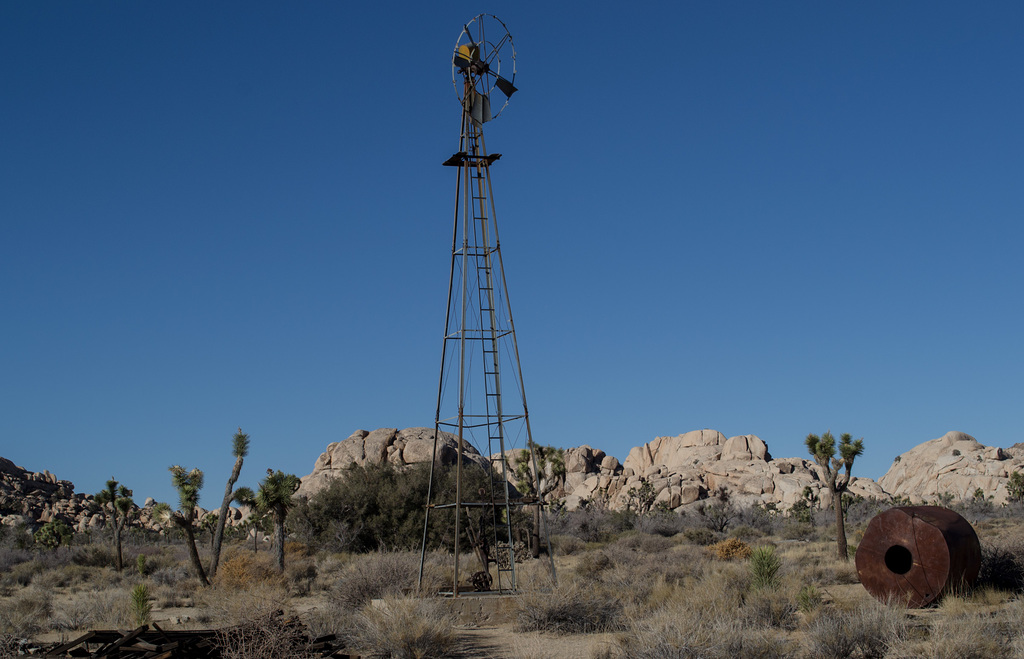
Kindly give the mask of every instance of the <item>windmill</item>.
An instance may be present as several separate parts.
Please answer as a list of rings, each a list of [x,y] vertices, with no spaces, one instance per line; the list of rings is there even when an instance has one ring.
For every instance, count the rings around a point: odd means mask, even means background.
[[[525,389],[503,265],[489,170],[501,154],[487,154],[483,132],[484,124],[502,114],[515,91],[515,47],[505,24],[490,14],[480,14],[463,26],[452,52],[452,81],[462,110],[459,150],[442,164],[454,168],[457,180],[449,287],[435,419],[434,446],[418,583],[422,584],[431,518],[443,513],[453,527],[454,574],[451,595],[459,596],[461,575],[472,573],[471,581],[476,590],[504,593],[517,590],[516,561],[529,543],[536,557],[539,553],[541,534],[548,537],[541,503],[538,462],[527,410]],[[445,501],[436,501],[435,468],[439,463],[438,440],[444,433],[458,441],[454,493]],[[533,525],[528,544],[517,539],[515,523],[528,520],[524,508],[533,508]],[[462,570],[463,545],[471,546],[477,562],[477,570]],[[468,463],[463,454],[470,446],[480,453],[489,468],[483,469]],[[555,565],[548,549],[552,580]],[[518,477],[518,487],[509,486]]]

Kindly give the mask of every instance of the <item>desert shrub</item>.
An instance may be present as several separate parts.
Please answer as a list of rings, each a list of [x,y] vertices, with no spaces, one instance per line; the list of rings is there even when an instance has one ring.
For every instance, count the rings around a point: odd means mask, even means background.
[[[822,596],[819,590],[812,584],[808,584],[801,588],[797,595],[797,606],[801,612],[808,613],[818,608],[822,601]]]
[[[156,585],[152,591],[154,600],[159,608],[174,608],[182,606],[187,602],[186,596],[177,589],[172,586],[162,585]]]
[[[745,599],[739,614],[744,625],[762,628],[776,628],[788,630],[795,628],[797,606],[788,593],[778,591],[760,590],[749,595]]]
[[[176,565],[157,568],[151,573],[151,580],[156,584],[168,586],[173,586],[179,583],[190,579],[190,573],[188,568],[183,565]]]
[[[585,545],[584,542],[575,536],[565,535],[555,535],[551,537],[551,542],[555,556],[569,556],[577,554],[584,550]]]
[[[51,615],[50,624],[53,629],[64,632],[87,629],[93,625],[97,614],[96,605],[92,593],[77,593],[61,601],[60,606],[56,607]]]
[[[778,574],[782,564],[773,547],[769,546],[758,546],[751,551],[749,565],[751,576],[751,585],[755,590],[776,587],[778,583]]]
[[[808,626],[804,639],[808,656],[814,659],[845,659],[852,656],[858,656],[867,659],[880,659],[888,655],[892,649],[905,641],[908,629],[905,611],[896,606],[886,606],[875,602],[849,611],[829,609],[822,611]]]
[[[223,659],[278,659],[284,657],[299,659],[310,659],[321,655],[310,650],[310,641],[301,627],[283,620],[277,611],[259,613],[233,626],[223,628],[218,632],[216,643]]]
[[[751,555],[752,551],[750,547],[744,542],[735,538],[730,538],[708,547],[710,554],[720,560],[746,559]]]
[[[358,616],[354,642],[360,649],[368,651],[375,657],[386,657],[396,659],[430,659],[452,656],[457,640],[450,618],[440,600],[418,599],[386,599],[381,606],[368,607]]]
[[[608,546],[608,550],[620,554],[622,549],[628,552],[641,552],[647,554],[663,552],[673,547],[675,543],[667,537],[635,531],[631,531],[623,534]]]
[[[311,558],[299,558],[286,564],[285,577],[285,581],[288,585],[290,592],[297,595],[305,595],[310,592],[317,576],[317,569],[315,561]]]
[[[790,519],[782,523],[778,531],[779,537],[788,540],[808,540],[815,536],[816,532],[815,528],[808,523],[798,521]]]
[[[214,623],[219,627],[223,626],[242,625],[255,620],[264,620],[280,611],[287,611],[289,598],[287,591],[280,582],[257,582],[244,589],[232,590],[217,588],[203,588],[195,593],[194,618],[204,624]]]
[[[94,623],[96,626],[113,629],[126,629],[135,627],[135,614],[130,591],[123,588],[118,587],[95,591],[90,593],[95,609]]]
[[[97,568],[90,568],[79,565],[71,564],[39,572],[32,580],[38,586],[49,589],[76,586],[102,580],[103,576],[102,570]]]
[[[990,620],[980,614],[961,610],[952,615],[948,614],[934,618],[929,626],[929,638],[925,643],[907,644],[897,656],[907,657],[914,656],[927,656],[933,659],[997,659],[1011,656],[1011,645],[1003,643],[1000,635]],[[949,605],[944,601],[941,608],[945,609]]]
[[[1024,548],[1017,544],[1005,544],[997,545],[983,544],[981,548],[981,563],[977,583],[978,587],[989,587],[1014,592],[1024,592]]]
[[[758,537],[774,534],[783,519],[782,514],[773,503],[765,504],[756,504],[739,510],[735,523],[740,527],[745,526],[753,529],[759,533]]]
[[[329,590],[344,574],[348,567],[354,559],[352,555],[348,554],[326,553],[320,553],[315,558],[316,568],[317,574],[313,585],[318,590]]]
[[[552,534],[572,536],[589,543],[605,541],[622,532],[634,529],[636,525],[635,515],[627,511],[611,511],[594,504],[589,504],[572,511],[564,511],[549,518],[549,528]]]
[[[582,555],[579,559],[574,568],[574,572],[579,575],[585,577],[595,577],[602,572],[614,566],[614,563],[605,551],[593,551]]]
[[[784,634],[776,629],[748,626],[739,616],[732,597],[720,598],[712,591],[696,592],[697,598],[680,598],[667,604],[648,617],[629,621],[628,633],[619,636],[614,654],[607,655],[629,659],[734,659],[738,657],[758,659],[779,659],[792,656],[792,650]]]
[[[32,560],[35,552],[25,549],[12,548],[0,548],[0,574],[10,572],[15,566]],[[0,528],[8,528],[1,526]]]
[[[417,583],[419,563],[419,555],[412,552],[392,552],[365,555],[359,557],[351,563],[335,585],[328,593],[328,600],[344,609],[355,610],[360,608],[371,600],[386,597],[397,597],[414,589]]]
[[[684,531],[687,527],[687,521],[683,515],[666,510],[655,510],[651,514],[637,517],[634,523],[634,528],[639,532],[666,537],[671,537]]]
[[[577,634],[614,631],[622,628],[622,604],[616,595],[603,590],[574,586],[566,586],[549,593],[528,593],[519,597],[516,602],[514,627],[516,631],[541,631],[562,634]]]
[[[741,540],[748,541],[764,537],[765,533],[751,526],[743,524],[735,527],[728,533],[729,537],[736,538]]]
[[[28,586],[36,576],[45,570],[45,566],[39,560],[31,560],[13,565],[11,569],[1,577],[3,585],[8,587],[19,586]]]
[[[229,589],[247,589],[266,584],[283,585],[283,580],[268,554],[256,554],[242,550],[232,552],[220,563],[214,583],[217,587]]]
[[[81,547],[76,547],[71,554],[71,560],[74,564],[89,567],[104,567],[114,564],[114,557],[112,552],[108,547],[97,545],[88,545]]]
[[[18,592],[5,603],[0,609],[0,632],[14,635],[18,637],[27,637],[44,630],[52,610],[52,598],[49,591],[34,587],[29,587]]]
[[[684,537],[692,544],[703,546],[711,545],[719,540],[719,536],[713,531],[705,527],[687,528],[683,533]]]

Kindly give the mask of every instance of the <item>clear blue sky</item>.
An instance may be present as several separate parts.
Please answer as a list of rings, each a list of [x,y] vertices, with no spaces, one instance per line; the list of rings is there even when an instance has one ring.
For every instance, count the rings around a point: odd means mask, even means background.
[[[241,482],[254,486],[267,467],[305,475],[326,445],[360,429],[432,425],[448,274],[454,171],[439,164],[458,147],[459,109],[451,84],[450,51],[464,22],[483,11],[505,20],[518,46],[518,91],[505,114],[486,128],[488,150],[504,154],[492,175],[535,439],[564,447],[588,443],[623,459],[633,445],[698,428],[761,436],[776,457],[804,455],[803,436],[828,429],[864,437],[866,450],[853,473],[878,478],[899,452],[955,429],[1002,447],[1024,440],[1021,246],[1024,242],[1024,4],[1017,2],[680,2],[655,10],[642,3],[42,2],[7,0],[0,9],[0,454],[32,470],[48,469],[91,494],[113,475],[143,497],[174,501],[167,466],[177,463],[206,470],[205,506],[217,505],[231,464],[230,439],[239,425],[253,438]]]

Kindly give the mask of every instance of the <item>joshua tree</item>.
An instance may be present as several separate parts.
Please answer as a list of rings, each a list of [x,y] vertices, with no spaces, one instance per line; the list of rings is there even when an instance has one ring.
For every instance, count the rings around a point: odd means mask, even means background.
[[[210,574],[211,578],[216,575],[218,567],[228,509],[234,495],[233,488],[239,477],[243,462],[248,453],[249,447],[249,436],[242,432],[240,426],[233,438],[233,454],[236,458],[234,466],[226,485],[224,497],[217,517],[215,530],[212,543],[212,554],[210,568]]]
[[[134,505],[131,491],[112,478],[106,482],[106,488],[94,495],[94,501],[100,508],[104,517],[112,520],[112,532],[116,555],[115,568],[120,573],[123,569],[122,534]]]
[[[154,510],[155,514],[165,523],[173,523],[183,529],[186,535],[187,543],[191,561],[197,576],[202,584],[209,586],[210,582],[200,560],[195,540],[194,525],[200,492],[204,479],[203,472],[197,468],[187,472],[182,466],[175,465],[169,468],[172,475],[172,482],[179,494],[180,510],[172,511],[167,503],[159,503]]]
[[[292,497],[302,481],[294,475],[268,469],[266,478],[261,481],[259,489],[254,498],[255,508],[272,514],[274,522],[274,547],[276,563],[279,571],[284,571],[284,550],[285,522],[288,513],[294,504]]]
[[[252,528],[254,543],[253,547],[254,553],[258,551],[258,537],[265,513],[256,506],[255,495],[250,487],[240,487],[233,493],[233,500],[241,505],[248,506],[251,510],[249,516],[244,524],[244,528]]]
[[[839,457],[835,457],[836,445],[834,437],[829,430],[820,437],[813,434],[808,435],[805,442],[810,454],[825,472],[827,486],[832,495],[836,518],[837,555],[840,560],[848,561],[844,514],[842,504],[842,494],[846,491],[851,479],[851,471],[855,458],[863,453],[863,438],[854,441],[849,433],[842,434],[838,445]]]

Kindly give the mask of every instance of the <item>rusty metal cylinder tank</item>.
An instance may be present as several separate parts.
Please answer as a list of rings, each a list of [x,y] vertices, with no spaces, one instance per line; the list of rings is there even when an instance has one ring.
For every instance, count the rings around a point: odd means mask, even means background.
[[[937,601],[952,590],[973,585],[979,573],[981,558],[980,543],[972,526],[956,512],[937,506],[894,507],[874,517],[870,522],[856,553],[856,567],[861,583],[878,600],[904,602],[911,608],[923,607]]]

